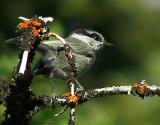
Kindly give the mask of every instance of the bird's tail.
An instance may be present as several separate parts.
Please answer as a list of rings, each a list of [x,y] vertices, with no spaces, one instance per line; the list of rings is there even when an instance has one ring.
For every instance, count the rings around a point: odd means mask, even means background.
[[[12,38],[5,41],[7,43],[14,43],[15,44],[17,40],[17,38]]]

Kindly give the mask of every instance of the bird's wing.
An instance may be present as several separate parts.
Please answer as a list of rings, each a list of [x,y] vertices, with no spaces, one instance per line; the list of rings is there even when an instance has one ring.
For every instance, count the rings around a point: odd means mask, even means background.
[[[96,58],[91,58],[84,55],[74,54],[75,58],[75,62],[77,69],[78,75],[80,75],[87,71],[92,65],[94,63],[95,59]]]
[[[66,41],[72,49],[73,49],[74,53],[82,55],[91,55],[89,56],[95,55],[95,54],[94,50],[90,47],[90,45],[85,42],[75,38],[67,37],[69,38],[65,38]],[[39,49],[41,53],[48,52],[48,50],[49,48],[53,50],[51,51],[57,51],[57,47],[61,46],[62,44],[60,40],[49,40],[42,42],[41,47],[40,45]]]
[[[48,64],[49,61],[50,63],[50,61],[55,59],[57,56],[58,52],[57,51],[57,47],[63,44],[61,44],[61,41],[57,40],[45,40],[47,41],[43,41],[40,45],[38,49],[39,52],[43,55],[42,59],[44,63]]]
[[[48,52],[48,50],[57,51],[57,47],[61,45],[62,45],[61,41],[57,40],[47,40],[43,41],[40,45],[38,49],[42,54],[46,52]]]
[[[91,54],[93,54],[93,50],[90,46],[89,44],[85,43],[85,42],[78,39],[71,37],[73,38],[67,37],[69,38],[66,38],[67,43],[68,43],[76,54],[86,55]]]
[[[78,76],[88,70],[92,65],[95,60],[95,57],[93,57],[91,58],[84,55],[77,54],[73,53],[73,55],[75,58],[75,63],[77,70]],[[56,58],[55,57],[54,61],[49,61],[51,62],[46,64],[48,68],[49,67],[53,67],[57,69],[64,70],[65,73],[66,69],[68,69],[69,65],[68,60],[64,54],[63,50],[62,52],[60,52]]]
[[[87,45],[81,41],[79,41],[76,39],[66,39],[67,43],[70,45],[73,50],[73,54],[75,57],[75,62],[77,69],[78,75],[83,73],[84,72],[88,70],[93,63],[95,59],[95,54],[91,48]],[[57,46],[62,45],[60,41],[58,40],[50,40],[48,41],[44,41],[40,47],[40,49],[39,47],[41,53],[44,54],[43,59],[45,66],[49,68],[49,67],[62,70],[69,66],[67,58],[65,56],[64,51],[58,52],[57,51],[57,50],[47,48],[46,45],[50,47],[59,47]],[[74,41],[71,41],[72,40]],[[43,53],[44,52],[46,53]]]

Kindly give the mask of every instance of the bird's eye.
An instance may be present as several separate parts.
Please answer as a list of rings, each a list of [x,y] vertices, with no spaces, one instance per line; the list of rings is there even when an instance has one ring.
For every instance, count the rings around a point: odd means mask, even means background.
[[[100,41],[100,38],[98,34],[93,33],[91,36],[93,36],[91,37],[97,41]]]
[[[94,36],[94,38],[97,42],[99,39],[99,37],[98,36]]]

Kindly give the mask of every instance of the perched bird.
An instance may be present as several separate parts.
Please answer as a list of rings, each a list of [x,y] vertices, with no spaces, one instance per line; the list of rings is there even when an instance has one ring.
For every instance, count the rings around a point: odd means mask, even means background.
[[[100,49],[104,47],[104,45],[113,45],[105,41],[104,37],[99,33],[98,32],[86,29],[79,29],[74,31],[64,40],[67,42],[67,43],[71,48],[73,52],[73,56],[75,57],[75,62],[77,70],[77,75],[78,77],[89,69],[93,64],[96,58],[96,54]],[[34,71],[33,71],[35,75],[41,74],[49,76],[52,78],[57,78],[65,80],[69,79],[68,78],[66,71],[67,73],[67,67],[69,66],[67,58],[65,57],[64,50],[61,51],[57,49],[62,45],[62,44],[60,40],[47,40],[49,41],[44,41],[41,45],[39,49],[43,56],[38,63],[34,68]],[[78,89],[83,89],[83,87],[77,82],[76,81]]]

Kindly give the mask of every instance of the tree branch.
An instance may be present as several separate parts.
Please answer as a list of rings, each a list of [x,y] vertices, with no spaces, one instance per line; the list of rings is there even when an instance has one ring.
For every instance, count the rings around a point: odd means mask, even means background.
[[[44,40],[48,39],[48,31],[46,26],[47,22],[44,21],[49,18],[35,17],[34,18],[25,20],[19,23],[17,32],[19,36],[18,37],[9,39],[7,42],[13,42],[18,45],[19,49],[20,49],[18,62],[14,69],[12,77],[12,80],[8,82],[7,81],[3,82],[3,79],[0,85],[0,91],[1,89],[0,96],[0,103],[4,103],[5,101],[6,110],[4,115],[5,117],[2,123],[4,125],[17,125],[15,124],[23,125],[27,125],[29,120],[30,120],[30,111],[34,110],[35,106],[32,98],[33,94],[30,88],[32,83],[33,75],[31,67],[32,61],[34,60],[35,52],[38,47],[38,46],[42,40]],[[9,83],[7,84],[5,86],[5,83]],[[9,84],[12,83],[14,84]]]
[[[13,85],[14,83],[10,81],[0,78],[0,104],[3,104],[1,103],[5,104],[6,103],[6,99],[10,92],[10,90],[9,86]]]
[[[122,95],[132,95],[141,97],[143,99],[144,97],[153,96],[157,95],[160,96],[160,86],[152,85],[150,85],[146,84],[144,80],[138,83],[135,83],[131,85],[121,86],[116,86],[100,88],[85,90],[87,91],[82,91],[76,94],[76,95],[78,98],[78,104],[81,104],[92,99],[99,97],[107,96]],[[33,113],[36,112],[45,108],[52,108],[68,106],[72,107],[73,102],[69,102],[71,101],[65,96],[57,96],[53,97],[45,96],[36,96],[34,99],[34,100],[36,103],[36,111],[31,112]]]

